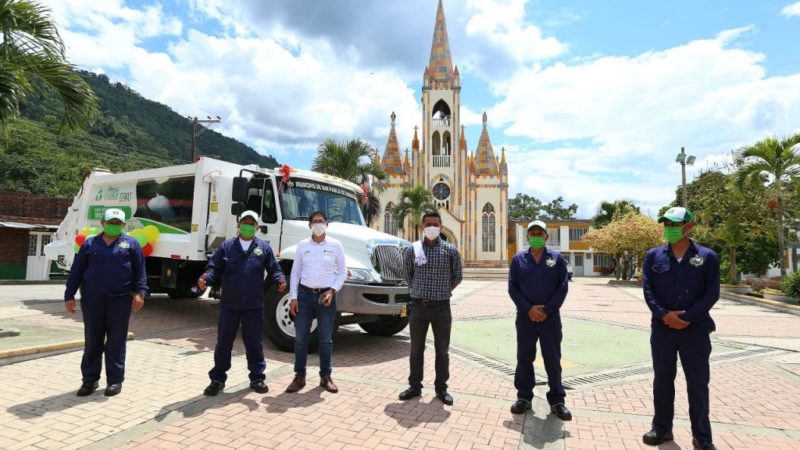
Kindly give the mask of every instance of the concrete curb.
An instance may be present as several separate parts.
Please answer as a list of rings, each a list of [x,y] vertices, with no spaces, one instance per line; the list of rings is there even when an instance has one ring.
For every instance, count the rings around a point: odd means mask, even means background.
[[[729,300],[747,303],[768,308],[773,310],[790,313],[796,315],[800,315],[800,305],[787,304],[783,302],[765,299],[729,292],[721,292],[720,297]]]
[[[6,350],[0,351],[0,360],[8,358],[14,358],[38,354],[54,352],[79,348],[84,346],[84,340],[76,340],[74,341],[62,342],[22,348]],[[133,340],[135,335],[131,332],[128,331],[127,340]]]
[[[66,284],[66,279],[64,280],[0,280],[0,285],[61,285]]]

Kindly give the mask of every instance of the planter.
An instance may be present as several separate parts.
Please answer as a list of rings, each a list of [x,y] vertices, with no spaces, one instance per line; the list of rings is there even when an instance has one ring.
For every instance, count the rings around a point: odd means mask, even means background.
[[[763,289],[762,294],[764,299],[783,302],[788,303],[797,303],[797,300],[796,300],[790,296],[784,294],[783,292],[770,289]]]
[[[727,292],[739,294],[744,295],[748,294],[750,291],[750,286],[746,285],[741,285],[721,284],[719,289],[723,292]]]

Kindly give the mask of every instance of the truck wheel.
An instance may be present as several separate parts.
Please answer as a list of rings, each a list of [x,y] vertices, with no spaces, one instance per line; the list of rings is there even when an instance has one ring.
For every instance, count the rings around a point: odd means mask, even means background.
[[[360,323],[359,326],[365,331],[370,334],[378,336],[391,336],[405,329],[408,324],[408,317],[392,316],[380,316],[378,320],[371,322]]]
[[[172,299],[197,298],[203,295],[206,291],[199,291],[195,293],[191,291],[191,288],[183,289],[177,288],[179,289],[166,289],[167,295]]]
[[[294,352],[294,342],[296,333],[293,318],[290,314],[290,303],[289,292],[279,293],[277,289],[277,285],[272,284],[265,293],[265,309],[264,313],[265,323],[264,328],[266,337],[276,346],[281,350],[289,352]],[[318,343],[317,322],[314,318],[311,327],[311,333],[309,337],[309,351],[316,349]],[[286,276],[286,282],[289,286],[289,276]]]

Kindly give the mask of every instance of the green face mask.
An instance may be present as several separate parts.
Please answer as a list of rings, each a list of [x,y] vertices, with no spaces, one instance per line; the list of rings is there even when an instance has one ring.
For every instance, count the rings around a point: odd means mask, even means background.
[[[254,225],[244,224],[240,224],[239,227],[239,232],[240,236],[246,239],[251,239],[255,234],[256,230],[256,226]]]
[[[122,234],[123,229],[123,225],[118,224],[104,223],[103,228],[104,234],[110,237],[116,237]]]
[[[530,236],[528,239],[529,244],[531,248],[535,249],[539,249],[544,247],[545,245],[545,238],[542,236]]]
[[[681,226],[665,226],[663,231],[663,235],[666,241],[670,244],[675,244],[683,238],[683,231]]]

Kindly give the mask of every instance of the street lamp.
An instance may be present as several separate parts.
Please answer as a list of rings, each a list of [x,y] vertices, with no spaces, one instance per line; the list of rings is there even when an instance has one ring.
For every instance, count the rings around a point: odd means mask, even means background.
[[[687,206],[687,199],[686,180],[685,169],[686,165],[690,166],[694,164],[696,157],[691,155],[686,155],[684,148],[685,147],[681,147],[681,151],[676,158],[676,162],[681,163],[682,173],[682,205],[685,209]]]

